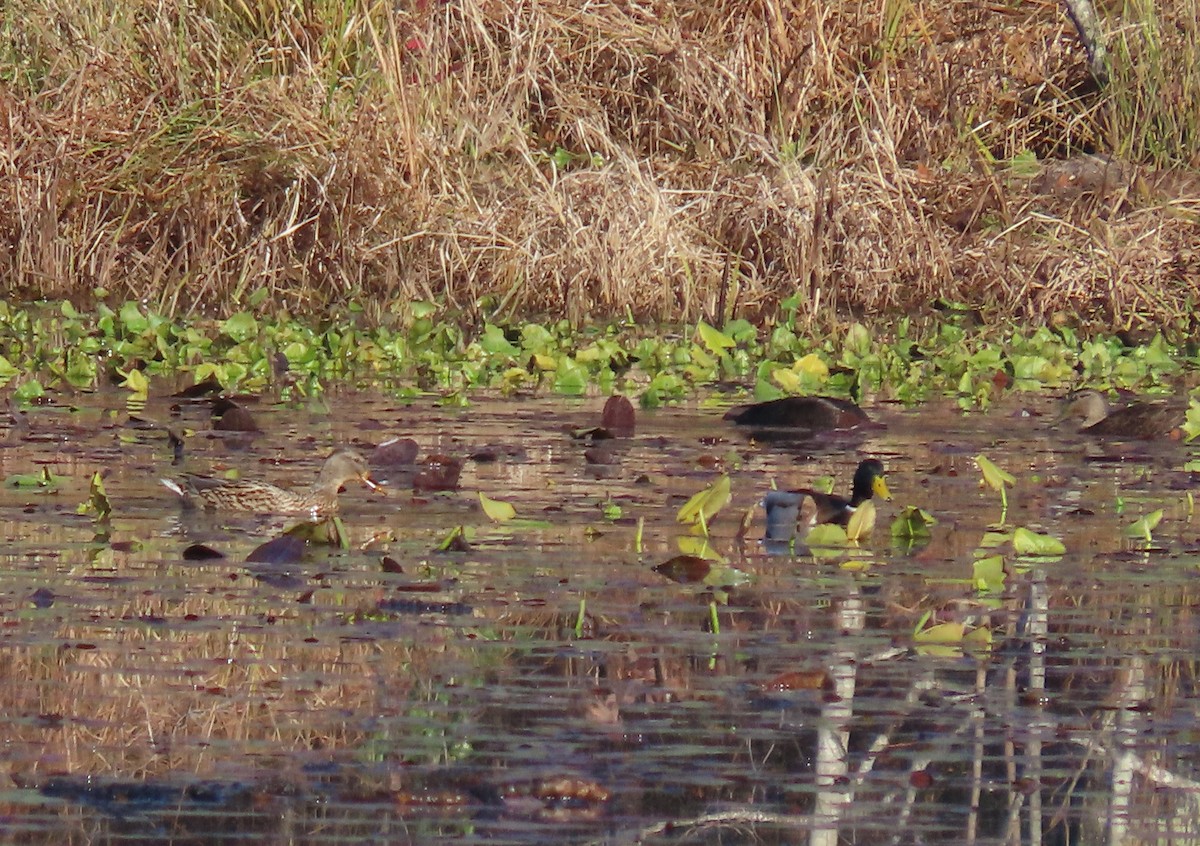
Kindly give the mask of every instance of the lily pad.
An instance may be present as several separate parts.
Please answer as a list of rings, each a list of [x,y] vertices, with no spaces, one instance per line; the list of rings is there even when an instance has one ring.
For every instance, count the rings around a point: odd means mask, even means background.
[[[1060,556],[1066,553],[1065,545],[1058,539],[1050,535],[1036,533],[1023,527],[1019,527],[1013,531],[1012,544],[1014,552],[1019,555],[1046,556]]]
[[[480,492],[478,496],[484,512],[492,521],[500,523],[511,521],[516,517],[516,512],[514,507],[508,502],[493,499]]]

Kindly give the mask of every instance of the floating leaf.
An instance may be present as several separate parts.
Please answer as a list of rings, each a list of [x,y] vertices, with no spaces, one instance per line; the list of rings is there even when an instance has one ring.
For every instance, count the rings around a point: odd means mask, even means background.
[[[654,571],[674,581],[681,583],[697,583],[703,581],[709,574],[714,564],[707,559],[696,556],[681,554],[653,567]]]
[[[1188,442],[1193,440],[1200,435],[1200,399],[1195,398],[1191,398],[1186,413],[1185,422],[1181,428],[1185,435]]]
[[[1015,478],[1006,471],[1000,468],[984,455],[975,455],[975,460],[983,476],[983,482],[997,492],[1004,493],[1006,486],[1015,484]]]
[[[993,636],[991,630],[985,626],[980,626],[965,634],[961,641],[964,648],[976,651],[986,651],[991,649],[993,641]]]
[[[90,485],[89,499],[87,505],[94,509],[98,517],[102,519],[108,517],[111,512],[111,504],[107,496],[100,472],[98,471],[93,474]]]
[[[149,320],[140,310],[136,302],[128,301],[121,307],[119,317],[127,335],[139,335],[147,330],[149,326]]]
[[[707,537],[692,535],[684,535],[676,538],[676,544],[682,554],[695,556],[722,563],[725,561],[724,557],[712,547]]]
[[[436,552],[468,552],[471,548],[467,536],[467,531],[464,527],[460,525],[451,530],[435,548]]]
[[[39,398],[45,395],[45,390],[41,382],[35,379],[31,379],[24,382],[15,389],[13,393],[13,399],[19,402],[27,402],[33,399]]]
[[[705,347],[715,355],[719,355],[723,350],[736,346],[736,342],[732,338],[703,321],[699,321],[697,328],[697,333]]]
[[[509,357],[517,355],[520,351],[515,345],[510,342],[501,328],[491,324],[486,324],[479,345],[489,354]]]
[[[847,352],[859,357],[865,356],[869,353],[871,344],[871,334],[863,324],[856,322],[848,328],[844,342],[844,348]]]
[[[986,593],[994,593],[1003,590],[1006,577],[1004,566],[1004,557],[1000,555],[993,555],[977,559],[973,563],[973,580],[978,591]]]
[[[892,523],[890,529],[892,537],[906,539],[919,539],[929,537],[930,533],[929,528],[937,523],[936,519],[925,510],[914,506],[906,506]]]
[[[500,523],[506,522],[515,518],[516,514],[515,508],[507,502],[491,499],[481,492],[478,495],[484,512],[492,521]]]
[[[308,545],[305,540],[291,533],[286,533],[261,544],[251,551],[245,560],[249,563],[273,564],[277,565],[295,563],[302,560]]]
[[[810,529],[804,538],[805,544],[810,547],[841,548],[847,546],[848,540],[846,530],[838,524],[818,524]]]
[[[148,393],[149,382],[148,378],[139,369],[132,369],[127,372],[123,373],[125,377],[120,386],[127,388],[136,396],[144,396]]]
[[[677,515],[677,522],[684,524],[705,526],[731,499],[731,483],[728,474],[724,474],[703,490],[691,497],[679,511]]]
[[[1048,556],[1062,556],[1066,550],[1065,545],[1058,539],[1050,535],[1036,533],[1023,527],[1019,527],[1013,531],[1012,544],[1014,552],[1019,555]]]
[[[851,515],[846,530],[846,535],[849,540],[856,541],[867,538],[872,532],[876,522],[876,507],[872,501],[868,500],[857,506]]]
[[[248,312],[240,312],[233,315],[223,322],[221,326],[221,332],[238,343],[254,338],[257,334],[258,328],[255,318]]]
[[[583,394],[587,388],[588,378],[586,370],[569,356],[564,356],[559,360],[556,370],[554,389],[561,394],[576,396]]]
[[[913,637],[914,641],[919,644],[961,644],[965,633],[965,627],[962,622],[953,621],[931,626],[915,633]]]
[[[829,376],[829,367],[821,357],[815,353],[809,353],[796,361],[792,367],[793,371],[801,374],[805,374],[818,380],[823,383]]]
[[[1012,533],[992,531],[986,531],[981,540],[979,546],[980,549],[990,549],[998,547],[1009,542],[1012,538]]]
[[[14,474],[5,478],[5,485],[9,487],[28,488],[42,488],[49,492],[54,492],[64,478],[50,472],[49,467],[43,467],[40,472],[24,474]]]
[[[1153,531],[1161,521],[1164,515],[1164,509],[1158,509],[1145,515],[1131,524],[1126,529],[1126,534],[1132,537],[1142,538],[1147,541],[1151,540]]]

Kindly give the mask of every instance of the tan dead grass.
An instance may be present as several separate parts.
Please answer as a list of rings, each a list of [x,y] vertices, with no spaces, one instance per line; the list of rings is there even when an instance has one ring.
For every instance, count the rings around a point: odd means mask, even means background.
[[[801,318],[853,311],[874,314],[922,311],[937,297],[983,303],[995,314],[1115,325],[1180,320],[1194,299],[1200,221],[1194,178],[1149,166],[1155,160],[1189,165],[1194,128],[1182,114],[1200,112],[1200,87],[1185,39],[1197,0],[1163,2],[1152,22],[1112,9],[1107,26],[1122,27],[1124,70],[1102,94],[1089,89],[1085,54],[1059,3],[1043,0],[1004,7],[965,1],[869,4],[808,0],[721,0],[717,2],[465,2],[260,4],[159,2],[62,5],[38,0],[10,21],[0,45],[1,168],[0,230],[12,248],[0,254],[0,273],[10,294],[89,301],[96,287],[176,313],[223,312],[263,294],[275,308],[318,313],[365,301],[371,318],[382,319],[413,299],[435,300],[472,315],[564,314],[577,321],[623,316],[669,320],[739,316],[769,321],[783,298],[802,293]],[[1144,159],[1091,192],[1071,192],[1071,182],[1017,176],[1004,163],[1031,151],[1049,167],[1085,149]]]

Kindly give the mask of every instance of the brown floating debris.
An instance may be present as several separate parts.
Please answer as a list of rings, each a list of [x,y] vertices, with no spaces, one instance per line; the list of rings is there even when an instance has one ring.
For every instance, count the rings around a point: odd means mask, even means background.
[[[380,467],[409,466],[415,464],[419,450],[419,446],[416,441],[410,438],[394,437],[384,441],[374,448],[370,456],[370,462],[373,466]]]
[[[457,490],[464,462],[463,459],[441,454],[434,454],[427,457],[423,467],[416,475],[413,480],[413,491],[448,491]]]
[[[203,544],[192,544],[185,548],[182,554],[183,559],[189,561],[200,561],[221,559],[225,557],[224,554],[213,548]]]
[[[614,395],[609,397],[605,404],[601,417],[601,427],[609,431],[616,437],[632,437],[635,431],[635,413],[633,405],[627,397],[620,395]]]
[[[711,561],[697,556],[680,554],[654,567],[654,571],[674,581],[682,583],[694,583],[699,582],[706,578],[711,570]]]

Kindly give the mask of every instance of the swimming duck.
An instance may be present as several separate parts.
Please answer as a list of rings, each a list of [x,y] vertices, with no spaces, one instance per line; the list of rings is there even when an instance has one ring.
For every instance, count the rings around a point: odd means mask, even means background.
[[[1121,408],[1111,409],[1103,393],[1093,389],[1085,389],[1073,392],[1064,399],[1058,417],[1054,420],[1056,424],[1068,419],[1079,420],[1079,433],[1106,437],[1149,440],[1163,437],[1178,438],[1184,417],[1184,410],[1170,403],[1145,402],[1137,401]]]
[[[790,538],[800,517],[800,512],[805,496],[815,505],[815,512],[809,520],[810,524],[831,523],[846,526],[857,505],[876,496],[890,501],[891,495],[886,483],[884,465],[880,460],[872,458],[860,461],[853,478],[851,495],[849,499],[837,495],[822,493],[805,487],[786,491],[772,491],[762,500],[767,520],[767,538],[773,540]]]
[[[256,512],[262,514],[308,513],[315,516],[336,514],[338,507],[338,492],[346,482],[358,481],[375,490],[381,490],[369,475],[369,467],[365,457],[352,450],[338,450],[327,458],[314,484],[304,492],[293,492],[261,481],[220,479],[203,475],[187,474],[180,483],[164,478],[162,483],[181,498],[186,505],[197,504],[210,508]]]
[[[851,400],[820,396],[796,396],[739,406],[729,409],[723,417],[738,425],[747,426],[789,428],[807,430],[814,432],[851,429],[871,422],[866,413]]]

